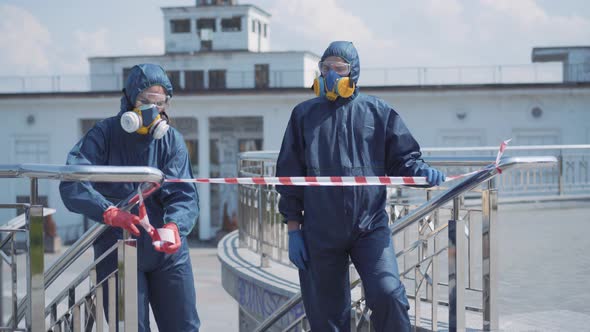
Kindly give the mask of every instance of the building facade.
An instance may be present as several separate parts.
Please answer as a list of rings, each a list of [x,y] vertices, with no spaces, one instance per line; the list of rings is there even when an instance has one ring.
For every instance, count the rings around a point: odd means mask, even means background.
[[[270,14],[254,5],[238,4],[234,0],[197,1],[196,6],[174,7],[162,7],[163,16],[165,53],[161,55],[151,55],[95,57],[89,58],[90,70],[90,90],[95,91],[112,91],[121,90],[127,74],[132,66],[139,63],[154,63],[159,64],[166,69],[176,90],[190,92],[205,90],[234,89],[260,89],[278,87],[302,87],[308,85],[318,73],[317,64],[319,57],[313,53],[301,51],[272,52],[270,48]]]
[[[42,80],[5,78],[0,83],[0,115],[6,125],[0,132],[0,164],[34,163],[63,164],[70,149],[98,120],[117,114],[124,81],[130,69],[137,63],[157,63],[167,70],[175,91],[170,112],[173,126],[183,133],[196,177],[235,177],[238,153],[253,150],[278,150],[291,110],[299,103],[314,96],[310,88],[318,71],[319,56],[308,51],[291,51],[275,52],[270,49],[270,14],[255,6],[238,4],[233,0],[197,0],[195,6],[162,8],[164,25],[165,53],[160,55],[90,57],[89,88],[68,90],[65,78],[51,77]],[[560,48],[540,48],[533,52],[533,61],[563,62],[563,77],[550,76],[548,81],[537,81],[537,67],[527,68],[525,77],[519,67],[516,71],[473,68],[469,72],[461,68],[449,75],[447,70],[406,69],[388,70],[361,70],[360,90],[383,99],[398,111],[423,147],[493,146],[510,137],[515,145],[590,144],[590,85],[583,71],[590,67],[589,47]],[[214,238],[219,230],[237,227],[237,187],[229,185],[199,185],[200,203],[199,222],[192,236],[205,240]],[[54,216],[61,236],[65,242],[77,238],[92,221],[66,211],[61,201],[56,181],[40,183],[41,200],[58,211]],[[0,199],[5,202],[26,202],[29,184],[17,179],[4,181]],[[14,211],[0,209],[0,221],[14,218]],[[482,73],[493,81],[483,84],[478,79]],[[447,80],[456,76],[460,81],[457,85]]]
[[[495,146],[507,138],[513,138],[512,145],[577,144],[590,144],[590,83],[577,84],[545,84],[429,87],[360,87],[361,91],[382,98],[398,111],[412,132],[423,147]],[[236,176],[237,154],[242,151],[255,150],[278,150],[292,109],[301,101],[314,97],[309,88],[293,89],[248,89],[187,93],[173,97],[171,110],[172,124],[183,133],[191,155],[195,176],[205,177]],[[4,142],[0,156],[0,164],[29,163],[63,164],[69,150],[96,120],[117,114],[121,97],[120,92],[89,93],[9,94],[0,95],[0,114],[7,125],[0,133],[0,141]],[[201,211],[198,225],[193,236],[210,240],[227,223],[231,224],[235,218],[237,198],[234,186],[226,185],[199,185]],[[81,232],[85,224],[84,217],[67,212],[61,201],[56,181],[45,181],[40,184],[40,195],[46,198],[49,206],[58,210],[54,216],[60,234],[65,241]],[[25,180],[4,180],[0,200],[4,202],[13,202],[27,197],[29,185]],[[0,220],[7,220],[15,216],[13,210],[0,210]]]

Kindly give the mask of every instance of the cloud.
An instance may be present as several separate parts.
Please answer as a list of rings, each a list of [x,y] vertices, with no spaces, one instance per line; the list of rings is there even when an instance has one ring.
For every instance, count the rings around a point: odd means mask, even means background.
[[[92,55],[111,55],[113,51],[109,45],[109,34],[107,28],[99,28],[93,31],[76,30],[69,37],[70,42],[66,45],[60,45],[55,42],[49,29],[45,26],[33,15],[25,9],[11,5],[0,5],[0,51],[0,75],[19,76],[68,74],[84,74],[88,72],[87,56]]]
[[[480,16],[483,22],[490,25],[496,23],[497,27],[496,36],[501,36],[510,40],[520,40],[531,43],[537,43],[533,46],[546,46],[542,44],[557,44],[561,45],[570,44],[586,44],[590,38],[590,19],[575,15],[564,16],[558,15],[550,15],[535,0],[521,0],[517,1],[501,0],[481,0],[483,11],[489,14]],[[502,20],[502,24],[497,24],[500,20]]]
[[[331,41],[340,40],[353,41],[359,52],[361,63],[373,63],[378,59],[382,59],[395,52],[398,44],[393,38],[384,38],[370,27],[362,18],[343,6],[341,1],[331,0],[277,0],[270,10],[273,21],[273,30],[278,34],[291,36],[287,39],[276,41],[276,37],[273,37],[273,49],[293,50],[295,49],[312,51],[320,56]]]
[[[361,40],[374,39],[374,34],[361,19],[345,9],[339,6],[335,0],[325,0],[321,1],[309,0],[279,0],[275,2],[275,7],[271,10],[274,20],[302,34],[306,38],[319,40],[325,43],[334,40]]]
[[[272,17],[272,48],[284,50],[310,50],[320,55],[331,40],[343,39],[355,41],[361,58],[361,81],[383,81],[400,76],[416,77],[415,67],[487,66],[478,70],[487,73],[495,65],[530,64],[531,48],[538,46],[586,45],[590,39],[590,21],[587,14],[565,14],[547,9],[535,0],[421,0],[415,1],[391,0],[374,0],[370,7],[351,0],[327,0],[323,1],[307,0],[277,0],[269,4]],[[455,76],[454,69],[439,69],[440,73],[448,71]],[[386,71],[384,68],[409,68]]]
[[[0,41],[0,73],[21,75],[48,71],[50,66],[49,51],[52,41],[51,35],[47,28],[39,22],[39,20],[24,9],[10,5],[0,5]]]
[[[74,34],[76,39],[77,45],[82,51],[88,55],[93,56],[106,56],[111,54],[112,52],[111,48],[108,45],[108,30],[105,28],[100,28],[95,31],[87,31],[77,30]]]

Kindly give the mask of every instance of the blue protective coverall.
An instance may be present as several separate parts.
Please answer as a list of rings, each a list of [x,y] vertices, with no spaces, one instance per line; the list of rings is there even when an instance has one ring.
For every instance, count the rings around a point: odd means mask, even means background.
[[[161,188],[147,198],[145,202],[150,222],[155,228],[161,228],[165,223],[173,222],[177,224],[182,242],[180,249],[175,253],[170,255],[154,250],[150,236],[140,227],[141,236],[137,239],[138,259],[138,291],[139,331],[150,331],[148,303],[150,304],[160,331],[198,331],[200,323],[197,311],[193,275],[186,237],[194,226],[198,213],[198,198],[195,185],[187,183],[164,183]],[[193,178],[188,152],[181,134],[171,126],[162,139],[155,139],[151,136],[125,132],[120,125],[121,113],[132,109],[126,97],[121,98],[121,110],[118,115],[100,121],[76,144],[67,157],[67,164],[76,165],[148,166],[160,169],[168,178]],[[137,190],[137,184],[124,183],[61,182],[60,191],[63,202],[70,211],[82,214],[98,222],[103,222],[103,212],[110,206],[115,205]],[[140,92],[152,85],[161,85],[172,96],[172,86],[163,69],[156,65],[145,64],[133,67],[126,82],[125,90],[132,104]],[[94,254],[96,259],[123,236],[120,228],[111,227],[100,236],[94,244]],[[117,268],[116,250],[96,270],[100,281]]]
[[[388,216],[385,210],[386,190],[385,186],[339,187],[316,187],[276,186],[281,196],[278,208],[286,221],[299,221],[302,225],[303,236],[309,258],[306,270],[298,270],[305,309],[313,331],[350,331],[350,307],[351,303],[348,268],[350,258],[361,276],[366,293],[366,301],[372,312],[371,319],[377,331],[409,331],[408,303],[404,286],[400,281],[397,263],[388,226]],[[430,166],[421,160],[420,148],[400,117],[389,105],[379,98],[359,93],[357,88],[351,98],[338,97],[333,103],[322,96],[303,102],[294,108],[285,133],[277,163],[277,176],[422,176]],[[356,83],[359,77],[359,57],[351,42],[332,42],[322,57],[322,61],[329,56],[339,56],[351,64],[350,78]]]

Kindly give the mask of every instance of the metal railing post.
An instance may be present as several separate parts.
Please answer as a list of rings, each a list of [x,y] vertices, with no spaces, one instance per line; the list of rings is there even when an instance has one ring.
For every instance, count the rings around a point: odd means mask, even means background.
[[[558,157],[557,155],[558,163],[558,195],[561,196],[564,194],[564,175],[563,154],[561,148]]]
[[[3,304],[4,300],[3,283],[3,259],[0,258],[0,326],[4,326],[4,308]],[[3,240],[3,236],[0,232],[0,244]]]
[[[238,198],[238,219],[237,217],[238,223],[238,237],[239,239],[238,244],[240,248],[247,248],[246,237],[246,232],[245,228],[247,224],[244,219],[245,217],[244,205],[243,200],[244,190],[243,186],[237,184]],[[241,168],[242,162],[240,158],[237,158],[237,173],[238,177],[242,176],[241,172]]]
[[[264,218],[263,207],[263,193],[262,195],[263,188],[260,184],[257,189],[258,189],[257,198],[258,215],[259,237],[258,242],[259,246],[258,247],[260,255],[261,263],[261,267],[265,268],[270,266],[269,259],[264,249],[264,243],[265,239],[264,234],[264,223],[263,216]]]
[[[100,332],[104,331],[104,321],[103,314],[104,316],[103,298],[104,300],[103,293],[103,285],[97,286],[101,280],[98,280],[96,266],[89,273],[91,283],[91,287],[95,287],[95,296],[94,317],[96,325],[96,331],[100,331]]]
[[[438,300],[439,294],[438,290],[439,276],[439,263],[437,257],[433,257],[431,264],[431,275],[432,285],[429,287],[427,282],[427,299],[432,303],[431,310],[431,331],[437,331],[438,321]],[[438,209],[432,212],[431,218],[432,218],[433,229],[437,229],[439,224],[438,220],[439,216]],[[435,236],[433,239],[433,252],[437,252],[440,246],[437,242],[437,238]],[[433,192],[429,190],[427,193],[427,199],[429,202],[432,198]]]
[[[459,212],[460,204],[460,197],[453,198],[453,217],[448,223],[448,280],[449,302],[449,331],[452,332],[465,330],[465,266],[464,262],[465,244],[465,224],[463,220],[460,220]]]
[[[17,292],[17,275],[16,252],[16,243],[15,233],[12,233],[11,236],[11,267],[12,287],[11,294],[12,314],[13,328],[16,329],[18,325],[17,319],[17,309],[18,309],[17,305],[18,301]]]
[[[29,249],[27,253],[27,282],[28,306],[26,324],[27,328],[33,331],[41,331],[45,329],[45,298],[44,275],[44,247],[43,224],[43,206],[38,204],[38,178],[31,178],[30,207],[28,217],[28,229],[27,248]]]
[[[111,275],[108,279],[107,283],[108,285],[108,305],[107,309],[108,319],[108,324],[109,332],[115,332],[118,330],[117,327],[118,322],[116,317],[117,315],[117,301],[116,293],[117,295],[116,286],[117,288],[116,281],[116,275]]]
[[[488,188],[482,192],[482,279],[483,315],[483,327],[484,331],[490,331],[499,329],[499,316],[497,302],[498,283],[497,279],[498,275],[498,247],[497,216],[498,206],[497,197],[498,193],[495,179],[488,180]]]
[[[137,259],[136,240],[118,240],[118,279],[119,285],[118,292],[118,303],[117,307],[118,313],[118,325],[121,330],[121,326],[125,332],[134,331],[138,331],[137,274]]]

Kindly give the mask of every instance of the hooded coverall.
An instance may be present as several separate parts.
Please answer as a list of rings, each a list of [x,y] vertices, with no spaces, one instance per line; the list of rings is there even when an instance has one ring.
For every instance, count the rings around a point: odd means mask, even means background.
[[[385,186],[316,187],[276,186],[281,196],[278,208],[286,221],[300,221],[309,259],[305,270],[299,269],[300,284],[306,313],[313,331],[350,331],[351,300],[348,268],[350,259],[361,277],[366,294],[366,303],[372,311],[371,319],[377,331],[410,331],[408,311],[409,307],[404,286],[400,281],[397,263],[388,225],[388,216],[385,210],[386,190]],[[357,88],[350,98],[339,97],[333,103],[324,97],[318,97],[299,104],[293,110],[285,133],[277,163],[277,176],[421,176],[429,166],[421,160],[420,148],[400,117],[389,105],[379,98],[359,93]],[[353,44],[349,42],[332,42],[322,57],[322,61],[331,55],[341,57],[351,65],[350,78],[357,84],[360,70],[359,59]]]
[[[194,226],[198,213],[198,198],[195,185],[187,183],[165,183],[145,201],[150,223],[157,229],[170,222],[177,224],[182,243],[180,250],[170,255],[154,250],[150,236],[139,226],[141,234],[137,241],[138,263],[138,297],[139,331],[150,331],[148,303],[150,304],[160,331],[198,331],[200,323],[196,308],[196,301],[193,275],[186,237]],[[121,109],[118,115],[100,121],[76,144],[67,157],[67,164],[74,165],[148,166],[160,169],[169,178],[193,178],[189,156],[183,136],[171,126],[162,139],[155,139],[151,136],[124,132],[119,119],[124,112],[131,110],[139,93],[150,86],[157,85],[164,87],[168,95],[172,96],[172,86],[165,72],[159,65],[143,64],[132,68],[125,86],[126,97],[121,97]],[[98,222],[103,222],[103,212],[110,206],[114,206],[137,190],[137,184],[124,183],[61,182],[60,191],[63,202],[70,211],[82,214]],[[94,243],[95,260],[123,237],[121,228],[110,227]],[[102,280],[118,267],[116,250],[97,266],[98,279]],[[105,304],[108,301],[105,291]],[[137,214],[137,209],[132,211]]]

